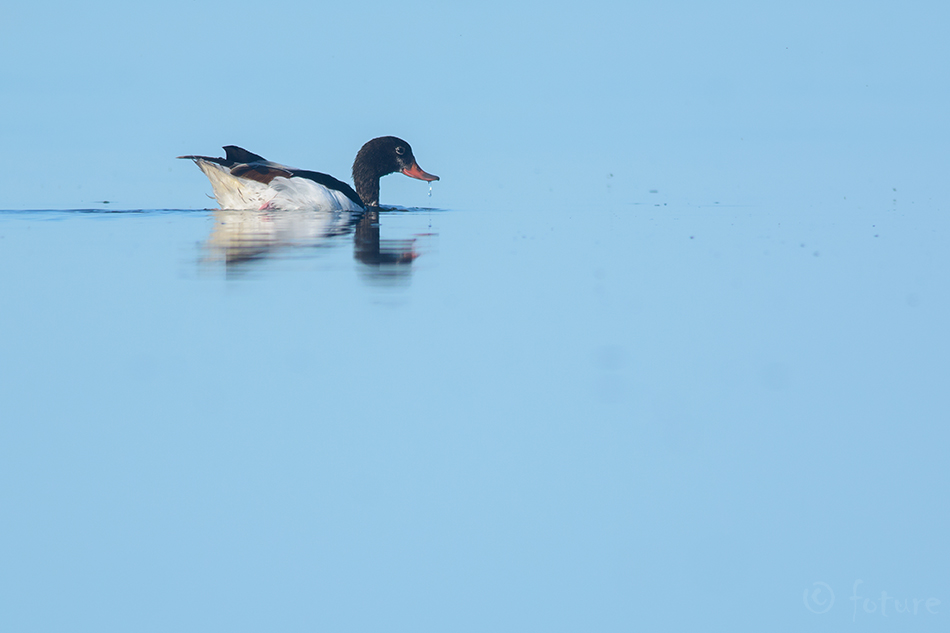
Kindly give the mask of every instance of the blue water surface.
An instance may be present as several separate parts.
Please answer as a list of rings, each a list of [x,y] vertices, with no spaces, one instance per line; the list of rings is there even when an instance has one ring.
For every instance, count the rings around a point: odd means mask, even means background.
[[[460,6],[288,3],[262,17],[260,4],[167,2],[149,7],[102,1],[73,6],[37,1],[7,8],[0,46],[0,140],[0,631],[738,631],[945,630],[950,611],[948,492],[948,220],[947,8],[944,4],[687,2],[659,4],[492,2]],[[347,178],[355,151],[368,139],[389,133],[409,140],[422,168],[442,178],[432,186],[396,175],[383,179],[379,215],[218,211],[206,179],[183,154],[213,154],[232,143],[276,161]]]
[[[0,213],[2,321],[3,474],[8,543],[4,591],[25,631],[65,627],[150,630],[238,628],[419,629],[621,629],[643,623],[697,626],[710,618],[752,630],[780,615],[799,626],[839,626],[851,618],[846,598],[855,579],[874,589],[942,600],[946,483],[943,457],[948,300],[941,287],[947,219],[886,202],[871,210],[663,204],[663,193],[646,193],[638,204],[571,209],[394,210],[378,215],[379,252],[396,254],[384,263],[365,257],[354,229],[319,238],[306,217],[293,220],[304,232],[275,245],[272,232],[223,245],[231,212],[188,210],[13,212]],[[798,598],[818,580],[838,591],[838,606],[821,621]],[[925,609],[914,622],[941,621]]]

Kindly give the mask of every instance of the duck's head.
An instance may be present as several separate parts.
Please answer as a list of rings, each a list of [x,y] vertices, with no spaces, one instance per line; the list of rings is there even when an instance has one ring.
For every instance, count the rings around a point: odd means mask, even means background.
[[[410,145],[403,140],[392,136],[387,136],[374,139],[364,144],[358,153],[353,165],[353,178],[356,191],[366,206],[379,206],[379,178],[398,171],[410,177],[426,181],[437,181],[439,177],[423,171],[417,163]]]

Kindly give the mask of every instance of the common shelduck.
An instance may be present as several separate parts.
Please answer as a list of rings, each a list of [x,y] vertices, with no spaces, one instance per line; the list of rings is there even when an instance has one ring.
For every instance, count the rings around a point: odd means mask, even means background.
[[[356,156],[352,169],[355,190],[347,184],[326,174],[293,168],[269,161],[238,146],[225,146],[226,158],[188,155],[179,158],[194,160],[211,182],[216,199],[222,209],[289,210],[316,209],[335,211],[356,211],[379,206],[379,182],[381,177],[399,171],[410,177],[426,181],[435,181],[439,178],[422,170],[416,162],[410,144],[396,137],[388,136],[374,139],[364,144]]]

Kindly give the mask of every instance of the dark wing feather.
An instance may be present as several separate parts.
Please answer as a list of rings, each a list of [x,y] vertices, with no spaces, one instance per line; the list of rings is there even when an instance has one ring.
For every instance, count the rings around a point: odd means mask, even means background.
[[[260,182],[264,184],[268,184],[276,177],[282,177],[289,178],[293,176],[293,172],[289,170],[271,166],[264,164],[241,164],[233,166],[230,171],[232,175]]]
[[[268,161],[260,156],[250,152],[240,147],[231,145],[233,146],[223,146],[226,153],[226,159],[234,164],[243,163],[266,162]]]
[[[201,160],[218,164],[225,166],[229,166],[229,163],[226,159],[196,155],[185,155],[183,156],[178,156],[177,159],[182,159]]]
[[[178,158],[183,159],[202,160],[218,164],[229,168],[237,165],[256,162],[267,163],[268,161],[262,157],[237,146],[225,146],[226,158],[193,155],[179,156]]]

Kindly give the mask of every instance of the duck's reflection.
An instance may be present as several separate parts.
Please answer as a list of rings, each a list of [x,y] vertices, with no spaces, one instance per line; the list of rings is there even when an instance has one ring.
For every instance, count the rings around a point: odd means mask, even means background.
[[[218,210],[213,213],[214,225],[206,244],[208,258],[212,261],[223,261],[229,274],[244,272],[254,267],[254,263],[275,256],[296,254],[294,249],[317,248],[335,245],[342,236],[354,232],[355,258],[364,265],[363,270],[370,278],[406,277],[411,271],[411,263],[417,256],[414,239],[381,239],[379,210],[375,209],[361,213],[342,211],[329,212],[312,210],[280,211]]]
[[[219,210],[214,212],[214,226],[206,244],[211,260],[222,260],[229,266],[240,266],[275,254],[280,251],[298,247],[314,247],[324,245],[329,238],[348,233],[356,220],[351,212],[285,211],[275,212],[240,210]]]

